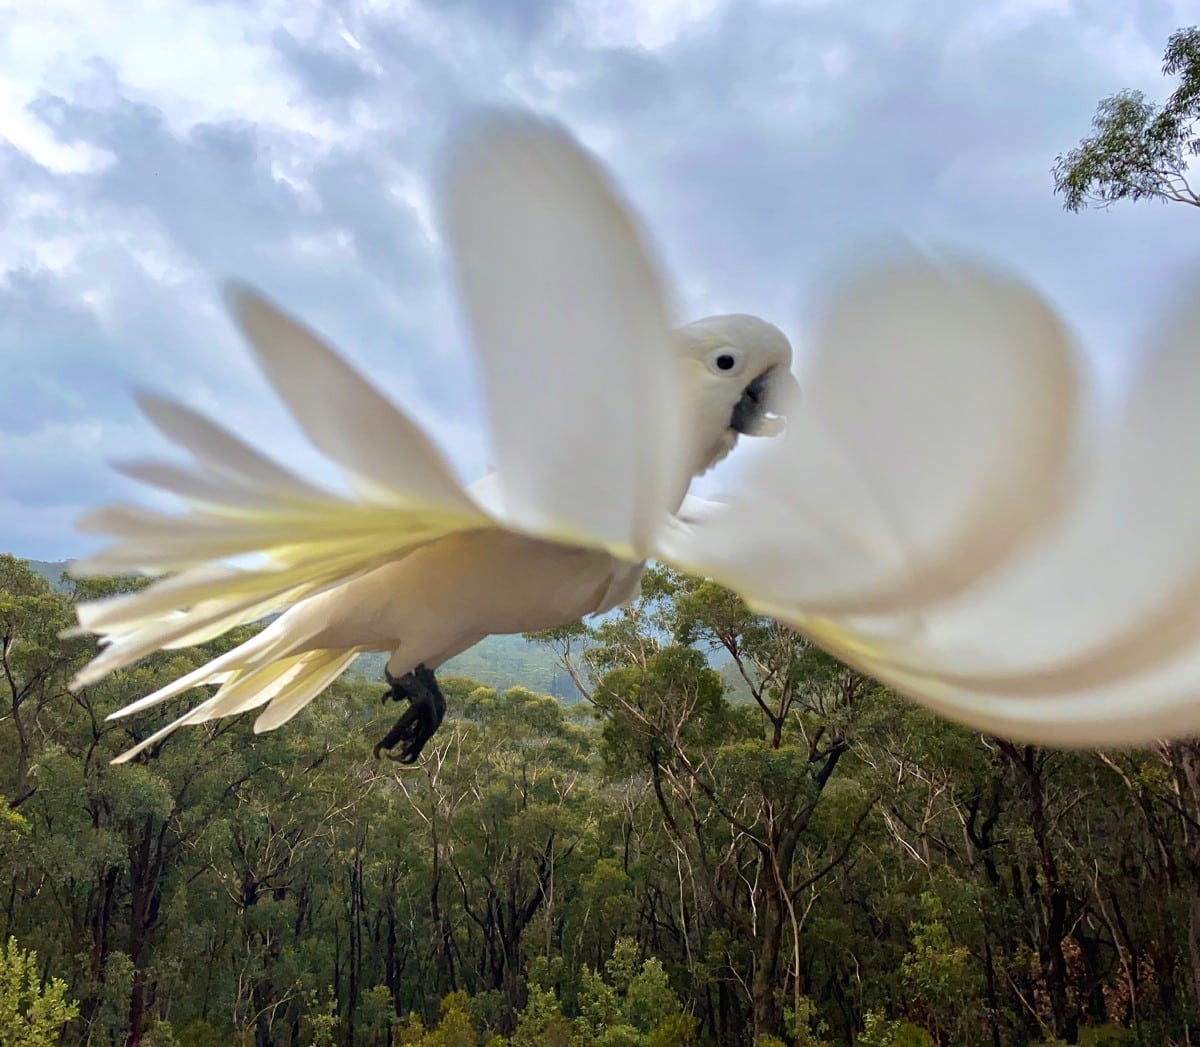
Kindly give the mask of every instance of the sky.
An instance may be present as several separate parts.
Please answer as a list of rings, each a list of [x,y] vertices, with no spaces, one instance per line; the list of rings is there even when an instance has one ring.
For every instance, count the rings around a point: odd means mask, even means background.
[[[613,174],[665,263],[681,322],[720,311],[754,312],[782,326],[801,348],[824,280],[849,253],[900,235],[988,256],[1039,286],[1101,364],[1129,360],[1200,255],[1197,220],[1186,208],[1146,203],[1068,215],[1052,192],[1052,159],[1086,134],[1098,99],[1126,87],[1163,99],[1172,87],[1161,75],[1161,49],[1194,0],[873,0],[577,0],[265,0],[0,0],[0,550],[38,559],[65,559],[96,548],[73,524],[89,507],[142,496],[105,463],[168,450],[134,407],[134,388],[155,388],[202,409],[299,470],[323,470],[258,375],[221,305],[221,282],[234,277],[255,286],[324,335],[432,433],[467,480],[488,463],[479,387],[437,224],[437,168],[449,134],[467,110],[486,104],[518,105],[562,120]]]

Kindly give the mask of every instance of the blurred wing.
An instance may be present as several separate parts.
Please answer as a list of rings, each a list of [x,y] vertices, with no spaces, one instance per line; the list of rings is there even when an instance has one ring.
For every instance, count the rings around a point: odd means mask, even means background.
[[[340,466],[358,489],[379,499],[405,505],[422,504],[453,507],[470,513],[475,507],[434,445],[417,425],[388,401],[323,341],[249,289],[233,286],[229,296],[231,309],[263,372],[312,443]]]
[[[754,608],[789,622],[840,658],[947,716],[999,734],[1045,744],[1084,746],[1138,743],[1200,731],[1200,495],[1191,479],[1200,430],[1193,392],[1200,387],[1200,309],[1193,305],[1146,358],[1138,384],[1116,424],[1103,431],[1082,428],[1071,347],[1043,303],[1018,285],[962,263],[940,269],[919,263],[878,275],[837,300],[806,383],[808,411],[790,419],[786,436],[766,449],[755,471],[721,511],[673,524],[661,542],[663,555],[687,569],[704,571],[743,594]]]
[[[163,434],[193,456],[194,469],[156,462],[133,462],[122,467],[128,475],[180,497],[188,511],[180,516],[134,506],[112,506],[81,519],[80,530],[111,536],[113,544],[71,568],[78,575],[137,573],[167,575],[144,589],[82,604],[77,609],[81,629],[102,634],[106,649],[75,678],[78,685],[87,684],[158,649],[188,646],[217,637],[236,625],[254,621],[454,531],[490,524],[421,431],[317,338],[250,292],[240,291],[235,298],[235,312],[269,378],[306,434],[341,467],[361,497],[343,498],[310,485],[190,408],[158,396],[141,396],[143,410]],[[255,557],[255,566],[237,569],[226,561]]]
[[[860,622],[853,639],[832,622],[830,639],[875,649],[850,655],[873,663],[875,674],[956,718],[1019,738],[1068,745],[1135,744],[1200,732],[1200,495],[1193,479],[1200,440],[1200,418],[1193,401],[1200,384],[1200,309],[1193,303],[1143,359],[1141,374],[1115,426],[1092,444],[1088,481],[1065,520],[1007,568],[957,599],[926,611],[921,630],[897,644],[883,620]]]
[[[674,517],[681,523],[690,527],[699,525],[703,526],[710,516],[721,514],[726,504],[718,500],[712,500],[688,493],[683,499]]]
[[[639,228],[593,160],[560,128],[526,118],[494,117],[481,123],[460,143],[452,165],[446,199],[447,224],[467,313],[482,366],[507,523],[541,536],[603,545],[618,554],[637,560],[664,513],[673,510],[687,485],[679,473],[676,440],[681,424],[674,356],[663,289]]]

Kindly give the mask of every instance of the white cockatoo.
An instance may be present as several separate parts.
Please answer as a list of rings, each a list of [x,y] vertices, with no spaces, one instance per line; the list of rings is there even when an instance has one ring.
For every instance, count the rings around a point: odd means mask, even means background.
[[[250,640],[116,713],[123,717],[205,684],[220,684],[216,693],[118,758],[126,761],[178,727],[265,706],[254,727],[265,731],[286,722],[366,651],[386,651],[391,696],[411,702],[407,712],[377,747],[411,763],[440,723],[446,707],[432,670],[488,635],[545,629],[609,610],[633,598],[660,525],[680,504],[693,477],[727,455],[740,435],[774,434],[795,391],[790,343],[775,326],[745,314],[709,317],[672,332],[659,280],[636,227],[592,162],[562,133],[534,122],[503,120],[483,125],[457,154],[447,194],[448,230],[483,369],[497,469],[468,491],[419,428],[311,333],[248,290],[231,294],[232,312],[264,372],[310,440],[343,470],[355,493],[347,499],[314,487],[184,405],[144,394],[140,406],[160,431],[195,457],[196,472],[157,462],[128,463],[123,472],[181,497],[190,511],[180,518],[130,506],[105,508],[83,520],[84,529],[114,536],[115,544],[74,568],[78,573],[152,572],[166,575],[145,589],[80,605],[80,628],[101,634],[105,648],[74,680],[84,686],[159,649],[193,645],[270,614],[282,613]],[[226,562],[251,553],[266,559],[254,569],[236,569]]]
[[[401,592],[381,585],[378,608],[441,593],[449,575],[477,596],[476,577],[504,577],[489,593],[496,621],[525,630],[517,608],[545,597],[538,570],[500,566],[518,547],[607,564],[613,590],[596,585],[594,607],[617,599],[649,557],[714,578],[853,666],[957,721],[1024,741],[1075,746],[1130,744],[1200,732],[1200,505],[1186,468],[1200,444],[1200,294],[1143,355],[1134,387],[1115,413],[1094,411],[1084,360],[1050,306],[1021,281],[970,261],[904,254],[873,264],[830,296],[803,367],[804,402],[727,497],[672,515],[689,477],[709,461],[698,398],[674,375],[662,288],[635,226],[591,161],[561,132],[529,120],[486,124],[459,154],[447,192],[449,229],[488,393],[497,456],[499,507],[488,512],[456,483],[423,436],[316,341],[254,298],[240,298],[239,316],[270,377],[310,437],[357,481],[354,500],[320,493],[182,407],[147,400],[150,416],[201,461],[200,475],[143,465],[134,474],[183,495],[193,508],[182,520],[136,510],[106,510],[91,521],[118,541],[90,562],[93,569],[174,572],[144,591],[81,607],[81,625],[104,634],[109,646],[82,675],[84,683],[160,647],[194,643],[287,606],[298,605],[243,647],[123,711],[128,713],[207,681],[222,688],[171,727],[261,706],[260,730],[282,723],[347,666],[355,650],[400,639],[398,669],[406,669],[404,638],[384,628],[317,651],[289,648],[278,625],[308,606],[339,622],[335,594],[369,584],[367,571],[413,571],[421,586]],[[765,392],[755,368],[739,370],[738,410],[758,413]],[[220,562],[253,550],[267,554],[267,567],[237,573]],[[448,628],[481,612],[467,595],[444,621]],[[712,450],[722,454],[737,431],[730,416]],[[366,629],[398,618],[353,612]],[[437,550],[472,549],[437,566]]]

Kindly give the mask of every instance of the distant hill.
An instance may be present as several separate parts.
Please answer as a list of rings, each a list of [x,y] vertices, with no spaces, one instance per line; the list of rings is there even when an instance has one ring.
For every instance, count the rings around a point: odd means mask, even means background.
[[[728,688],[727,697],[731,703],[736,704],[748,703],[753,701],[753,697],[750,687],[742,676],[733,660],[727,657],[722,663],[716,664],[710,658],[710,663],[720,676]]]
[[[501,691],[513,686],[522,686],[539,693],[554,695],[568,704],[578,701],[579,695],[566,673],[558,665],[555,654],[549,649],[526,641],[519,635],[492,635],[447,663],[438,671],[445,674],[464,676]],[[353,670],[368,680],[382,680],[387,655],[383,653],[363,654],[355,663]]]
[[[493,635],[446,663],[439,672],[449,675],[465,676],[501,691],[513,686],[523,686],[539,693],[551,694],[570,706],[581,699],[569,677],[560,667],[553,652],[539,645],[525,642],[520,635]],[[726,651],[719,649],[705,654],[709,663],[727,685],[729,699],[736,704],[753,701],[750,689]],[[363,654],[355,663],[353,671],[370,681],[382,681],[386,654]]]
[[[57,592],[68,592],[70,587],[62,583],[61,578],[62,573],[67,570],[70,561],[56,561],[50,562],[34,560],[25,561],[33,572],[46,579],[50,584],[53,590]]]

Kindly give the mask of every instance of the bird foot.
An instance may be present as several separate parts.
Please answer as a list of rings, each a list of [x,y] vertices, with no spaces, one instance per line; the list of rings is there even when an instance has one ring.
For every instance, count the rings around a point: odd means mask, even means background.
[[[413,671],[401,677],[393,677],[385,668],[385,676],[389,687],[382,700],[409,701],[409,707],[387,734],[374,747],[374,756],[379,759],[385,749],[387,758],[407,766],[415,763],[423,748],[444,720],[446,704],[433,672],[421,664]],[[399,745],[400,749],[395,754],[391,750]]]

